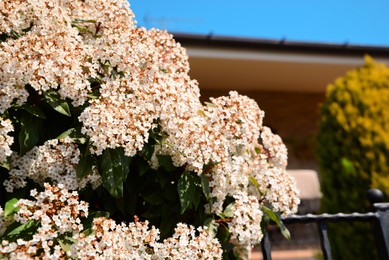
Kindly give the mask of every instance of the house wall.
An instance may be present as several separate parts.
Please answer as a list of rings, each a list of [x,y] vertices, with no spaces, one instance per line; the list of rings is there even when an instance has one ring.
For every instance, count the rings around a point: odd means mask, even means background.
[[[281,136],[288,149],[288,169],[312,169],[317,170],[315,151],[315,140],[317,132],[318,116],[320,103],[324,102],[325,93],[287,92],[249,91],[244,91],[240,90],[239,93],[250,97],[256,100],[260,108],[265,111],[265,115],[264,124],[272,128],[274,132]],[[219,90],[201,89],[201,99],[205,101],[212,97],[217,97],[223,95],[229,95],[227,90]]]

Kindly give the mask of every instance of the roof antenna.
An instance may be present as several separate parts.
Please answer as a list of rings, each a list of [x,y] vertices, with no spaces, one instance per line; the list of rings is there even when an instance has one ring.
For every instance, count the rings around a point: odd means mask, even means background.
[[[211,40],[212,36],[213,36],[213,32],[211,30],[206,37],[207,40]]]

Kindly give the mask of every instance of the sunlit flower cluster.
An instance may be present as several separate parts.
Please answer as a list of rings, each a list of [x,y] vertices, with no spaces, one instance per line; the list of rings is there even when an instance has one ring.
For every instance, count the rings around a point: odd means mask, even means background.
[[[30,240],[21,239],[11,242],[5,239],[0,242],[0,256],[12,259],[33,259],[37,257],[43,259],[62,259],[66,258],[87,259],[154,259],[158,260],[169,259],[180,259],[184,257],[188,259],[221,259],[222,250],[217,239],[212,238],[207,231],[200,227],[196,229],[194,227],[183,224],[178,224],[172,237],[159,243],[159,230],[154,227],[149,227],[147,222],[140,222],[135,216],[135,221],[128,224],[118,224],[113,220],[102,217],[94,219],[90,235],[86,235],[82,220],[88,217],[88,204],[78,199],[77,191],[70,192],[61,185],[55,186],[45,184],[44,192],[31,191],[32,200],[21,199],[16,203],[17,211],[12,217],[14,221],[22,225],[31,225],[37,229]],[[4,232],[8,224],[4,218],[4,211],[0,208],[0,231]]]
[[[253,245],[258,244],[261,240],[263,236],[260,225],[258,225],[262,219],[263,213],[260,208],[260,205],[257,198],[254,196],[247,196],[245,193],[234,195],[235,201],[232,210],[234,215],[233,216],[231,222],[228,222],[229,229],[232,235],[232,239],[238,240],[240,244],[247,245]]]
[[[88,216],[88,207],[87,203],[78,200],[78,195],[76,191],[70,192],[64,189],[62,185],[52,186],[45,184],[45,190],[39,193],[35,190],[31,190],[31,195],[35,200],[20,199],[15,206],[20,208],[13,216],[14,221],[24,225],[28,225],[36,229],[31,238],[27,240],[20,238],[13,242],[3,239],[0,245],[0,256],[12,259],[32,259],[35,257],[43,259],[58,259],[66,256],[66,252],[62,247],[60,240],[66,238],[71,240],[73,236],[79,233],[84,229],[80,219]]]
[[[8,119],[3,120],[5,119],[0,118],[0,162],[2,162],[6,161],[8,157],[12,154],[11,146],[13,142],[13,137],[9,135],[9,133],[14,131],[12,124],[12,122]]]
[[[79,160],[80,152],[76,144],[64,141],[62,142],[56,139],[46,141],[42,146],[36,146],[24,155],[13,159],[12,161],[13,167],[9,173],[9,178],[3,183],[8,192],[12,192],[15,188],[21,188],[26,186],[28,179],[32,180],[36,183],[41,184],[45,181],[50,180],[55,183],[64,185],[68,189],[73,190],[82,189],[90,182],[93,188],[94,188],[100,185],[101,181],[96,169],[89,175],[80,180],[77,177],[76,170],[76,166]]]
[[[221,259],[222,251],[218,240],[211,237],[206,230],[200,228],[196,229],[193,227],[178,223],[173,236],[167,239],[162,242],[158,242],[159,236],[159,230],[148,226],[148,222],[141,222],[137,219],[127,225],[123,223],[117,224],[112,220],[104,218],[96,218],[94,222],[92,235],[88,236],[81,234],[77,237],[75,244],[71,246],[69,254],[70,256],[82,259],[153,259],[157,260],[170,259]]]
[[[261,223],[264,205],[285,216],[296,212],[299,201],[295,181],[286,173],[287,151],[280,137],[263,125],[264,114],[255,101],[234,91],[225,97],[213,98],[205,104],[201,104],[198,83],[189,77],[189,64],[186,52],[166,31],[138,28],[127,0],[58,0],[6,0],[0,2],[0,114],[17,114],[19,110],[35,108],[40,105],[63,108],[58,100],[52,103],[52,92],[59,96],[60,101],[69,102],[71,109],[77,110],[75,116],[65,112],[74,121],[86,141],[85,156],[101,158],[108,149],[122,149],[127,157],[142,156],[145,148],[151,141],[151,132],[158,129],[158,138],[153,145],[150,157],[144,158],[155,171],[160,168],[159,155],[169,156],[174,166],[195,175],[205,177],[209,183],[209,195],[206,213],[219,218],[224,212],[226,199],[234,199],[233,214],[227,221],[232,239],[244,245],[257,244],[262,238]],[[88,236],[80,232],[82,228],[76,213],[69,209],[76,205],[76,196],[62,188],[80,190],[90,184],[94,190],[102,183],[100,169],[105,167],[91,161],[91,171],[85,176],[77,177],[77,167],[81,159],[80,145],[70,138],[47,140],[21,154],[11,151],[13,140],[14,121],[0,118],[0,162],[10,161],[11,168],[4,184],[8,192],[27,186],[28,180],[40,184],[48,180],[61,188],[47,186],[44,195],[31,194],[38,202],[19,201],[20,209],[14,219],[25,224],[29,220],[40,221],[39,231],[32,241],[19,241],[1,245],[2,252],[18,252],[16,258],[35,254],[38,247],[42,247],[47,257],[59,258],[65,253],[56,240],[56,235],[70,232],[75,240],[68,254],[77,258],[111,258],[174,259],[221,258],[220,243],[210,235],[206,227],[195,227],[179,223],[172,237],[160,242],[158,230],[139,220],[129,224],[118,224],[109,219],[99,218],[94,221],[94,232]],[[87,214],[87,210],[83,204],[81,211]],[[59,213],[48,213],[51,208]],[[67,208],[63,213],[59,206]],[[45,201],[39,196],[48,196]],[[0,232],[5,224],[0,223]],[[116,162],[112,162],[112,172]]]

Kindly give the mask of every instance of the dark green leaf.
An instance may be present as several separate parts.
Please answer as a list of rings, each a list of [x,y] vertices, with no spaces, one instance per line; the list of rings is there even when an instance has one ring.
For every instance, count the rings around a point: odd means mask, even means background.
[[[20,154],[23,155],[37,145],[39,141],[39,135],[41,131],[42,124],[42,120],[41,119],[36,117],[29,113],[23,113],[20,118],[21,122],[21,128],[19,134],[19,138]]]
[[[64,100],[62,100],[58,92],[54,90],[51,90],[44,93],[44,95],[45,101],[56,111],[62,114],[70,117],[71,115],[70,109],[68,103]]]
[[[229,230],[228,227],[222,224],[220,226],[219,224],[218,230],[217,237],[222,244],[226,244],[230,243],[230,239],[231,235]]]
[[[160,190],[149,195],[144,198],[147,202],[153,205],[160,205],[164,203],[164,197]]]
[[[208,176],[206,176],[203,172],[201,175],[201,185],[203,193],[205,196],[208,202],[209,200],[210,202],[211,196],[211,192],[209,184],[209,180]]]
[[[57,137],[56,139],[62,139],[67,137],[71,139],[74,143],[81,144],[85,144],[87,140],[87,137],[81,133],[81,129],[79,127],[77,128],[71,128],[67,130]]]
[[[79,180],[92,173],[93,166],[95,162],[92,156],[88,155],[85,155],[81,154],[79,158],[79,161],[76,167],[76,173],[77,177]]]
[[[28,112],[36,117],[43,119],[46,119],[46,117],[45,115],[40,108],[34,105],[26,104],[25,104],[20,107],[20,108]]]
[[[158,210],[149,210],[151,211],[146,211],[146,212],[142,214],[142,217],[149,220],[151,219],[158,218],[161,216],[161,212]]]
[[[148,162],[142,159],[141,159],[137,161],[137,164],[139,172],[139,176],[143,176],[150,168],[150,165],[147,163]]]
[[[160,230],[161,238],[163,239],[167,237],[171,232],[173,228],[176,223],[176,219],[174,217],[170,216],[163,216],[161,221]]]
[[[195,181],[195,177],[194,173],[184,172],[181,176],[178,183],[177,188],[180,200],[181,208],[181,214],[183,214],[189,206],[193,203],[193,199],[195,196],[196,188]]]
[[[9,226],[8,227],[4,233],[4,234],[0,239],[1,240],[15,241],[19,237],[27,240],[35,233],[38,228],[40,224],[40,222],[35,220],[29,220],[24,224],[20,225],[20,223],[16,222],[15,222]]]
[[[168,172],[173,172],[176,168],[173,164],[172,160],[170,156],[171,155],[157,155],[157,156],[159,163],[162,167],[162,168]]]
[[[127,178],[130,168],[130,158],[124,155],[123,149],[119,148],[115,149],[106,149],[103,153],[99,161],[99,171],[101,175],[102,179],[103,185],[107,190],[113,197],[118,198],[123,195],[123,184]]]
[[[7,217],[12,215],[18,211],[19,209],[19,207],[17,205],[18,199],[16,198],[14,198],[6,202],[4,210],[4,218],[8,218]]]
[[[88,217],[82,221],[82,222],[84,229],[83,233],[87,236],[91,234],[93,231],[92,227],[93,225],[93,220],[100,217],[109,218],[110,216],[109,212],[101,211],[91,211],[93,212],[89,212]]]

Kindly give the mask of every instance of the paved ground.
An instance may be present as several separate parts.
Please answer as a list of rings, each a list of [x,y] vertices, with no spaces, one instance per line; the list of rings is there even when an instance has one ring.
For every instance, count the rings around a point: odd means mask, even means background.
[[[275,260],[316,260],[321,259],[317,257],[319,250],[317,249],[301,249],[299,250],[278,250],[272,251],[272,259]],[[253,250],[251,256],[250,260],[262,260],[262,253],[259,251]]]

